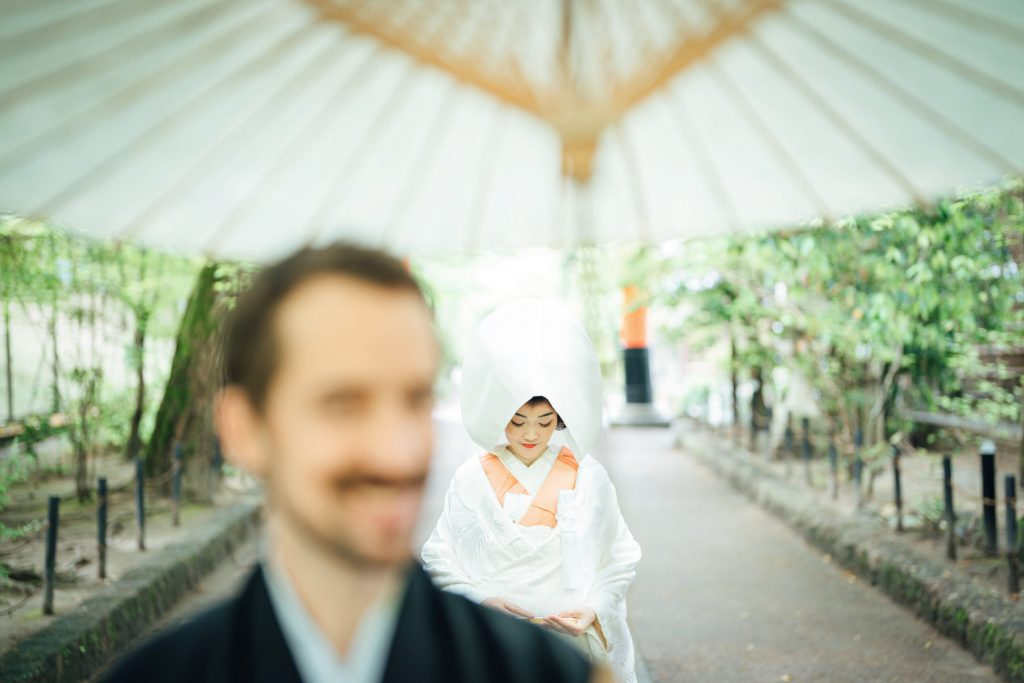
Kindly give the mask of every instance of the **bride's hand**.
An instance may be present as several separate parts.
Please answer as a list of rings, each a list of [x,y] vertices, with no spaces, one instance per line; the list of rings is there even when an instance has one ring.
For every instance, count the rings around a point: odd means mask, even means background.
[[[596,611],[589,607],[584,606],[578,608],[564,611],[546,618],[543,625],[547,628],[575,637],[583,634],[596,620]]]
[[[529,612],[501,597],[493,597],[485,600],[480,604],[514,616],[528,619],[532,619],[534,615],[530,614]]]

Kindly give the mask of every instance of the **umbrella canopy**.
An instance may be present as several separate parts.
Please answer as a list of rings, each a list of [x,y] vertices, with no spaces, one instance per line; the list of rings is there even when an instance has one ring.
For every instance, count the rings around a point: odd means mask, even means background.
[[[302,244],[349,238],[414,254],[528,246],[559,246],[660,239],[765,229],[931,199],[963,187],[992,182],[1024,168],[1024,6],[1017,0],[569,0],[377,0],[178,0],[169,4],[130,0],[11,0],[0,7],[0,210],[53,219],[100,236],[255,260],[274,258]]]

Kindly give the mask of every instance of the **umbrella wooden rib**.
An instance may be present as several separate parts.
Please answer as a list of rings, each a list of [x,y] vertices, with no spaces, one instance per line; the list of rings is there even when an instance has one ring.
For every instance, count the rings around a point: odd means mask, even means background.
[[[705,142],[697,131],[693,117],[686,102],[679,94],[670,89],[659,101],[663,103],[667,110],[667,115],[674,125],[685,147],[690,150],[708,183],[730,230],[736,231],[741,224],[740,216],[720,173]],[[671,106],[674,99],[676,107]]]
[[[435,110],[411,165],[407,172],[390,215],[380,235],[381,244],[386,246],[397,233],[404,218],[424,184],[423,176],[440,149],[440,143],[450,128],[453,118],[452,113],[453,107],[463,99],[454,88],[454,82],[449,82],[446,87],[446,93]]]
[[[958,141],[973,153],[991,163],[1005,173],[1012,173],[1019,170],[1016,165],[997,150],[986,144],[970,131],[963,127],[934,107],[925,99],[914,95],[903,88],[888,75],[870,64],[845,47],[828,37],[810,23],[788,10],[784,10],[784,15],[788,22],[821,47],[852,68],[863,74],[877,86],[895,100],[937,129],[941,130],[944,134]]]
[[[91,4],[86,2],[65,2],[53,3],[52,9],[56,10],[55,15],[34,26],[5,36],[0,35],[0,59],[29,49],[45,42],[59,41],[87,30],[91,22],[108,23],[112,17],[116,18],[121,12],[138,13],[139,3],[135,0],[102,0]]]
[[[727,94],[750,123],[752,129],[756,131],[774,153],[791,178],[795,186],[810,199],[810,203],[826,221],[832,220],[831,211],[827,203],[779,137],[767,124],[764,118],[726,69],[719,64],[717,59],[709,58],[706,63],[711,76]]]
[[[1024,44],[1024,25],[1013,25],[1004,18],[996,18],[978,11],[974,8],[969,8],[944,0],[900,0],[905,4],[912,5],[947,19],[952,22],[970,26],[988,35],[1000,38],[1016,45]]]
[[[626,168],[626,174],[629,187],[629,194],[640,234],[639,239],[646,241],[650,240],[651,234],[652,216],[644,196],[641,183],[642,175],[635,151],[623,124],[619,123],[613,127],[613,135],[620,149]]]
[[[48,90],[56,90],[81,78],[95,78],[97,73],[106,66],[115,65],[127,59],[157,40],[169,30],[178,28],[178,24],[185,23],[180,27],[185,29],[222,11],[221,7],[193,0],[194,7],[189,7],[178,15],[174,14],[177,5],[168,5],[172,10],[162,9],[171,14],[169,19],[125,36],[118,35],[118,41],[109,44],[104,41],[105,35],[100,35],[96,40],[96,51],[86,55],[75,55],[74,59],[53,65],[49,70],[13,85],[0,93],[0,110],[9,108],[23,100],[37,95]],[[113,32],[110,26],[103,24],[103,32]]]
[[[326,191],[303,232],[306,236],[304,246],[316,245],[322,238],[325,231],[336,227],[327,224],[337,207],[337,200],[343,193],[334,189],[344,187],[345,179],[354,176],[358,171],[360,166],[368,161],[375,139],[381,130],[389,123],[402,99],[406,94],[406,89],[416,75],[414,65],[411,61],[407,63],[392,89],[383,100],[380,107],[370,119],[370,124],[360,137],[359,141],[346,160],[340,163],[327,186]]]
[[[83,191],[99,177],[112,172],[131,157],[158,140],[163,133],[194,110],[205,105],[208,98],[234,82],[244,79],[248,76],[258,74],[284,51],[294,47],[317,27],[308,23],[289,28],[286,33],[261,50],[255,58],[249,59],[225,75],[208,84],[177,108],[159,119],[139,136],[125,144],[84,173],[36,210],[40,214],[56,214],[61,206]]]
[[[211,255],[221,250],[257,205],[256,198],[263,196],[275,187],[281,176],[296,164],[300,164],[299,152],[311,150],[311,141],[321,135],[323,129],[331,119],[336,117],[337,109],[352,97],[354,88],[375,66],[374,57],[379,56],[380,48],[374,47],[369,50],[337,87],[321,108],[311,111],[311,116],[303,125],[295,127],[293,137],[282,148],[280,155],[269,163],[264,173],[254,184],[248,199],[238,202],[216,229],[202,248],[204,252]]]
[[[943,67],[969,81],[980,83],[991,91],[1020,106],[1024,106],[1024,91],[1014,85],[996,77],[960,60],[938,47],[925,42],[900,29],[885,23],[857,8],[851,6],[844,2],[827,2],[825,6],[848,19],[855,22],[914,53]]]
[[[477,250],[483,242],[484,221],[493,191],[498,163],[498,155],[495,151],[500,149],[507,133],[508,121],[503,127],[502,120],[508,116],[501,108],[495,107],[488,125],[488,133],[484,140],[492,140],[496,142],[493,148],[489,148],[486,144],[481,146],[479,160],[483,182],[474,197],[468,217],[465,243],[467,250]]]
[[[661,88],[671,79],[687,67],[706,57],[715,48],[733,38],[760,17],[779,8],[782,0],[752,0],[737,11],[723,16],[710,32],[681,41],[677,46],[655,60],[656,67],[644,74],[639,74],[617,88],[613,98],[623,112]]]
[[[528,16],[525,5],[517,4],[512,12],[513,18],[502,22],[501,33],[485,41],[479,48],[483,65],[493,71],[500,71],[494,67],[499,64],[499,55],[503,56],[514,53],[514,44],[523,33],[526,20]],[[500,64],[505,70],[504,76],[510,79],[522,81],[522,71],[516,73],[510,64]]]
[[[493,19],[493,7],[488,3],[478,0],[470,4],[470,7],[461,15],[458,23],[450,33],[445,33],[449,38],[445,41],[447,49],[457,54],[470,54],[476,60],[478,53],[473,50],[487,40],[488,31],[486,19]],[[483,65],[482,60],[477,59],[477,63]]]
[[[510,82],[497,82],[468,61],[455,58],[450,54],[427,47],[430,43],[415,36],[404,27],[393,27],[389,30],[383,29],[380,23],[368,21],[357,8],[339,4],[330,0],[306,0],[316,7],[322,16],[343,22],[354,31],[373,37],[385,45],[406,53],[422,63],[441,68],[463,81],[492,94],[502,100],[536,114],[541,111],[539,105],[528,89],[524,88],[522,83]]]
[[[748,41],[774,68],[802,92],[807,100],[831,121],[837,132],[853,140],[872,160],[884,172],[918,204],[925,204],[924,196],[879,146],[870,141],[843,113],[794,70],[756,35],[751,33]]]
[[[171,63],[157,66],[147,73],[74,115],[57,123],[22,141],[0,156],[0,173],[47,148],[58,145],[76,133],[98,125],[104,118],[123,106],[165,86],[170,81],[206,64],[235,44],[235,40],[249,34],[260,24],[268,21],[271,15],[267,11],[269,6],[265,6],[252,14],[234,13],[239,19],[239,23],[227,26],[223,32],[214,34],[198,46],[185,51]]]
[[[131,219],[125,223],[116,236],[120,239],[131,239],[137,236],[151,217],[162,212],[180,197],[188,193],[190,187],[201,185],[211,177],[235,147],[243,144],[280,111],[279,103],[296,95],[322,72],[322,64],[340,50],[338,44],[330,39],[306,57],[295,73],[290,74],[264,93],[262,99],[246,112],[242,112],[238,123],[227,128],[226,133],[220,140],[209,140],[207,148],[200,158],[186,168]]]

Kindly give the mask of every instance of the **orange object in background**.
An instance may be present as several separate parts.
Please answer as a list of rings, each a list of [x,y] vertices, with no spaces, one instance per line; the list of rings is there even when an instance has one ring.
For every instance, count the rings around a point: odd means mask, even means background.
[[[647,307],[634,308],[635,304],[640,297],[640,289],[635,285],[624,286],[624,314],[621,335],[624,346],[629,349],[646,348],[646,319]]]

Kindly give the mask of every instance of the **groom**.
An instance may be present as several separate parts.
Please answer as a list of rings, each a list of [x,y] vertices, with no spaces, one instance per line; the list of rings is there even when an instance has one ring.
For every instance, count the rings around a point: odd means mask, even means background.
[[[593,668],[574,649],[543,630],[436,589],[409,551],[423,493],[432,447],[432,395],[439,354],[430,311],[417,284],[400,262],[381,252],[348,245],[303,250],[261,272],[238,300],[227,324],[224,346],[225,385],[217,402],[216,423],[229,460],[263,480],[267,494],[266,554],[239,594],[128,655],[105,679],[112,682],[145,681],[387,682],[412,681],[611,681],[607,671]]]

